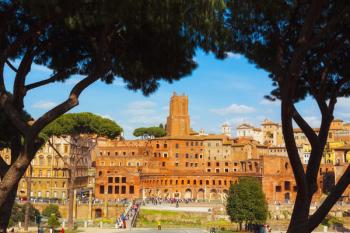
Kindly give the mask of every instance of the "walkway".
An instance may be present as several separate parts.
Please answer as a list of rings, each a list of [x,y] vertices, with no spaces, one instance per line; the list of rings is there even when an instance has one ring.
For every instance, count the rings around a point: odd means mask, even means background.
[[[85,229],[80,229],[78,230],[82,230],[83,233],[95,233],[99,232],[104,233],[115,233],[120,232],[139,233],[158,233],[156,232],[163,233],[207,233],[209,232],[203,229],[163,229],[160,231],[159,231],[156,229],[151,229],[153,228],[147,229],[141,228],[125,229],[115,229],[87,228],[83,228]]]
[[[181,206],[177,207],[174,205],[153,205],[152,204],[150,205],[141,206],[141,209],[159,210],[169,210],[174,211],[191,212],[197,212],[208,213],[208,207],[190,206]]]

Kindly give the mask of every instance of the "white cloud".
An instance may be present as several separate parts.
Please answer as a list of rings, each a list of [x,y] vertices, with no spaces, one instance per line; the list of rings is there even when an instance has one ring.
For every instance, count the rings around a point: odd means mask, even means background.
[[[337,116],[341,119],[346,121],[350,121],[350,112],[337,112],[336,115]]]
[[[57,104],[55,102],[51,101],[39,101],[35,103],[30,107],[37,109],[50,109],[56,106]]]
[[[243,56],[241,55],[236,53],[228,52],[227,55],[228,58],[239,59]]]
[[[348,97],[342,97],[337,99],[336,108],[344,109],[343,108],[349,109],[350,107],[350,98]]]
[[[247,118],[243,117],[236,117],[234,118],[230,118],[232,119],[228,120],[229,125],[233,126],[231,127],[236,127],[241,124],[243,123],[247,123],[251,125],[252,125],[251,121]]]
[[[236,104],[233,104],[229,106],[228,107],[215,109],[211,109],[211,111],[219,115],[236,114],[241,114],[252,113],[256,111],[255,108],[249,106]]]
[[[337,101],[335,108],[335,115],[336,117],[346,121],[350,121],[350,98],[348,97],[340,97],[342,98],[338,98]]]
[[[305,116],[304,119],[310,126],[316,128],[320,127],[321,121],[319,117],[313,116]]]

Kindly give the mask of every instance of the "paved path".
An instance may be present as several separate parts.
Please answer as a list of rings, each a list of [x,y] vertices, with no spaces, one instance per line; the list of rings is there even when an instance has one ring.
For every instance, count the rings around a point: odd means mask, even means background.
[[[163,229],[160,231],[156,230],[158,229],[148,228],[149,229],[143,228],[134,228],[130,230],[131,229],[119,229],[91,228],[86,228],[84,229],[80,228],[78,229],[83,231],[81,232],[88,233],[95,233],[99,232],[104,233],[116,233],[120,232],[137,233],[158,233],[156,232],[163,233],[207,233],[209,232],[203,229]]]
[[[168,210],[186,212],[197,212],[208,213],[208,209],[210,208],[206,207],[182,206],[177,207],[174,205],[145,205],[147,206],[142,206],[141,209],[161,210]]]

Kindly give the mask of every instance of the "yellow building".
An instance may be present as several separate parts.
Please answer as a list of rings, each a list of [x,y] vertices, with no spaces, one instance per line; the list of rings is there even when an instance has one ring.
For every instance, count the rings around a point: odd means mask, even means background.
[[[74,187],[78,192],[87,191],[94,188],[94,179],[90,176],[95,174],[90,170],[92,162],[88,147],[84,146],[79,148],[74,147],[70,142],[70,136],[66,136],[64,137],[55,137],[51,138],[54,146],[63,158],[59,156],[51,146],[47,143],[38,151],[31,163],[24,176],[19,183],[17,195],[21,198],[26,199],[28,196],[27,182],[31,181],[30,197],[44,199],[66,199],[68,194],[69,172],[63,161],[69,163],[73,162],[72,157],[78,153],[84,156],[77,163],[75,175],[76,177]],[[5,149],[1,151],[1,155],[9,165],[10,162],[10,149]]]

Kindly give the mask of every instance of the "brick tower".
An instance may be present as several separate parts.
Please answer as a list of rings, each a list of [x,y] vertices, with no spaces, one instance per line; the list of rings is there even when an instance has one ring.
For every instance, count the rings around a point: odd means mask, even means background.
[[[186,136],[190,134],[190,118],[188,112],[188,97],[184,95],[179,96],[174,92],[172,98],[171,96],[169,115],[167,119],[167,125],[166,129],[167,133],[167,136]]]

